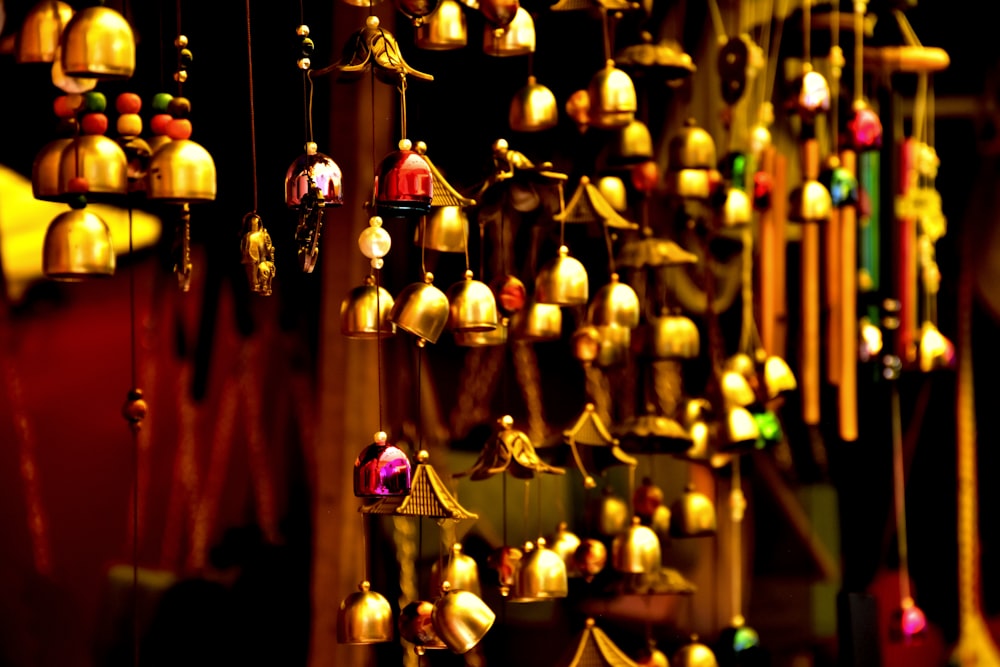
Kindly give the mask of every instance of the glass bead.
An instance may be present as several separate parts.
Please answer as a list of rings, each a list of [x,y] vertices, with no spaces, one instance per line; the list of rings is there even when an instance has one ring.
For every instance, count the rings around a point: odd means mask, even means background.
[[[360,234],[358,243],[361,251],[367,258],[371,259],[384,257],[389,251],[391,247],[391,238],[388,232],[384,228],[372,226],[366,229]]]
[[[193,59],[193,55],[190,50],[185,48],[179,52],[179,61],[183,67],[187,67],[192,63]]]
[[[140,96],[134,93],[121,93],[116,99],[116,109],[119,114],[138,114],[142,106],[142,101]]]
[[[154,95],[151,104],[152,110],[157,113],[166,113],[170,102],[173,98],[173,95],[161,92]]]
[[[140,115],[135,113],[123,113],[118,118],[116,122],[116,129],[118,134],[122,136],[138,136],[142,131],[142,120]]]
[[[106,133],[109,123],[107,116],[102,113],[86,113],[81,120],[81,128],[84,134],[95,135],[100,135]]]
[[[384,260],[381,258],[373,258],[371,261],[371,265],[373,269],[378,270],[384,267]]]
[[[174,41],[175,47],[180,48],[186,48],[189,42],[187,35],[180,34]]]
[[[79,210],[85,208],[87,205],[87,200],[85,194],[81,193],[74,196],[70,197],[67,203],[73,209]],[[89,189],[89,186],[86,187]]]
[[[75,194],[87,193],[89,190],[89,185],[88,180],[84,177],[77,176],[69,179],[66,186],[68,192]]]
[[[190,120],[186,119],[175,118],[171,120],[167,126],[166,134],[173,140],[182,140],[189,139],[192,133],[192,125]]]

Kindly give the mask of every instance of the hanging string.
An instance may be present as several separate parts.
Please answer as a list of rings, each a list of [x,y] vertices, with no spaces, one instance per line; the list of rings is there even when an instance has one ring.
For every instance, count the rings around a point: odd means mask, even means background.
[[[733,618],[734,625],[742,625],[742,560],[741,556],[742,526],[744,503],[742,488],[740,462],[740,456],[733,457],[731,483],[732,487],[730,504],[732,528],[731,563],[731,579]]]
[[[772,45],[767,64],[768,71],[766,76],[765,87],[762,101],[769,101],[772,96],[777,77],[778,64],[783,28],[788,7],[789,0],[781,0],[781,4],[777,9],[777,14],[775,31]]]
[[[854,0],[854,28],[855,36],[854,59],[854,77],[855,101],[859,102],[863,101],[863,53],[864,31],[864,18],[867,0]]]
[[[377,389],[378,428],[380,432],[383,431],[383,409],[382,368],[382,315],[380,295],[381,291],[380,278],[380,272],[373,269],[375,280],[376,304],[376,311],[378,314],[378,320],[376,324]]]
[[[252,200],[253,204],[252,211],[256,213],[258,205],[257,158],[255,123],[254,88],[251,19],[250,0],[245,0],[247,59],[249,107],[250,137],[252,181]]]
[[[708,6],[713,26],[716,36],[720,42],[726,38],[726,32],[724,20],[717,0],[709,0]]]
[[[607,9],[602,4],[601,11],[603,44],[605,61],[611,60],[611,42],[609,20]]]
[[[181,18],[182,14],[181,5],[181,0],[176,0],[175,6],[176,20],[176,30],[178,35],[183,34],[181,30],[182,22]],[[177,83],[177,97],[182,96],[183,88],[183,77],[179,76],[174,76]]]
[[[839,0],[834,0],[833,4],[831,28],[831,38],[832,44],[830,53],[832,74],[831,130],[832,134],[831,151],[835,154],[839,149],[839,103],[843,56],[840,46],[840,17]]]
[[[804,62],[811,65],[811,10],[812,0],[804,0],[802,5],[803,19],[803,40]]]
[[[904,602],[911,599],[910,582],[908,563],[908,556],[905,502],[905,487],[902,430],[899,392],[894,380],[891,392],[892,447],[893,457],[894,491],[894,504],[897,532],[897,541],[899,564],[900,599]]]

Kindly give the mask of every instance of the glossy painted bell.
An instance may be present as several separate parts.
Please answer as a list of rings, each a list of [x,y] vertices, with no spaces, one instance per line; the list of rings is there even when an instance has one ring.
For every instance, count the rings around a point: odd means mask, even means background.
[[[305,205],[315,205],[319,203],[330,206],[339,206],[344,204],[342,171],[335,161],[327,155],[315,150],[315,144],[310,144],[307,148],[307,152],[296,158],[286,171],[285,180],[285,202],[287,207],[297,209]]]
[[[676,651],[671,660],[672,667],[718,667],[718,662],[712,650],[706,645],[698,641],[698,637],[695,635],[690,643],[686,644]]]
[[[607,549],[602,541],[592,538],[583,539],[573,555],[574,569],[588,582],[603,570],[607,562]]]
[[[639,120],[634,119],[618,131],[615,142],[610,146],[609,162],[620,165],[632,165],[654,159],[654,152],[651,134],[646,124]]]
[[[927,634],[927,625],[926,616],[911,598],[905,598],[898,609],[894,610],[890,619],[889,633],[891,641],[907,644],[919,643]]]
[[[376,203],[380,215],[391,216],[401,216],[417,214],[425,214],[430,211],[433,192],[433,177],[429,166],[423,156],[412,149],[412,143],[405,139],[400,141],[398,150],[387,155],[380,163],[375,181]]]
[[[577,259],[569,256],[568,248],[564,245],[559,248],[558,256],[546,264],[539,272],[536,278],[535,289],[535,298],[539,303],[563,306],[578,306],[587,304],[589,296],[588,276],[584,265]]]
[[[449,312],[448,327],[452,332],[482,332],[496,329],[498,322],[498,316],[496,300],[493,291],[484,283],[473,278],[472,270],[467,270],[464,279],[451,286],[447,293],[449,304]]]
[[[74,14],[64,28],[60,39],[62,68],[66,75],[73,77],[105,79],[125,79],[131,77],[135,69],[136,61],[135,41],[132,28],[122,15],[109,7],[99,5],[84,8]]]
[[[570,531],[566,522],[559,522],[555,533],[548,538],[547,543],[551,545],[551,550],[557,554],[563,561],[566,567],[568,576],[575,576],[579,574],[575,567],[574,559],[574,555],[581,542],[580,538],[574,533]]]
[[[794,189],[790,194],[789,219],[800,222],[811,223],[823,222],[829,219],[832,207],[832,198],[826,187],[817,180],[807,180],[800,186]]]
[[[59,188],[64,195],[73,196],[72,180],[82,178],[86,180],[86,193],[89,200],[113,198],[128,193],[128,170],[127,157],[119,144],[107,136],[97,135],[80,135],[64,146],[60,156],[59,169]]]
[[[665,314],[652,318],[648,326],[646,351],[653,359],[690,359],[698,356],[700,348],[700,334],[696,324],[689,318],[680,314]]]
[[[527,301],[527,289],[521,280],[515,276],[506,274],[492,280],[490,286],[496,296],[497,304],[500,313],[506,316],[510,316],[522,311]]]
[[[421,341],[436,343],[447,326],[450,315],[450,305],[447,295],[432,284],[433,275],[429,272],[424,275],[424,281],[410,284],[396,297],[389,319],[399,328],[416,336]]]
[[[637,108],[637,98],[634,84],[628,74],[615,66],[614,60],[609,59],[603,68],[592,77],[587,90],[590,103],[589,114],[590,124],[601,129],[613,129],[624,128],[634,121]]]
[[[359,591],[351,594],[341,602],[337,618],[337,639],[340,644],[370,644],[393,641],[393,623],[391,606],[384,596],[370,589],[370,583],[364,580],[359,587]]]
[[[558,105],[554,94],[550,89],[538,83],[534,76],[529,76],[527,83],[515,95],[510,104],[508,118],[511,129],[518,132],[534,132],[546,130],[556,126],[558,122]]]
[[[520,7],[519,0],[479,0],[478,7],[489,23],[498,28],[506,26],[513,21]]]
[[[425,220],[416,226],[414,237],[414,242],[419,246],[440,252],[459,253],[465,252],[468,235],[468,217],[461,205],[433,207]]]
[[[768,399],[772,400],[784,393],[795,390],[797,386],[796,378],[785,360],[775,355],[770,355],[766,360],[764,366],[764,382]]]
[[[687,169],[702,170],[712,169],[716,167],[716,148],[712,136],[705,130],[697,125],[697,123],[692,117],[685,121],[684,129],[670,140],[668,155],[669,159],[668,168],[672,171],[679,171]]]
[[[462,553],[462,544],[457,542],[452,546],[450,555],[445,558],[445,563],[442,570],[439,562],[435,562],[431,570],[430,585],[431,591],[438,592],[442,589],[443,582],[448,581],[451,590],[462,590],[469,591],[481,596],[481,590],[478,566],[474,558]]]
[[[760,639],[757,631],[746,625],[742,616],[737,616],[734,620],[732,625],[724,629],[720,633],[715,652],[720,663],[725,665],[756,664],[751,656],[760,650]]]
[[[631,329],[639,326],[640,316],[640,306],[638,296],[631,286],[620,281],[617,273],[611,273],[610,282],[599,289],[588,309],[588,320],[596,326],[618,326]]]
[[[72,6],[59,0],[40,0],[27,13],[15,38],[14,53],[16,62],[20,64],[27,63],[54,62],[63,29],[75,13]]]
[[[147,174],[147,198],[172,202],[188,202],[211,201],[215,199],[217,188],[215,163],[208,151],[199,144],[191,140],[182,139],[169,141],[156,150],[151,157]]]
[[[409,602],[400,611],[398,623],[399,634],[405,640],[413,644],[419,652],[430,649],[446,649],[447,647],[439,638],[434,629],[432,619],[433,603],[426,600]]]
[[[662,565],[662,552],[659,538],[652,529],[640,523],[640,518],[636,516],[629,527],[614,537],[612,544],[612,567],[617,571],[629,574],[651,574],[659,571]]]
[[[455,0],[441,0],[436,10],[422,22],[415,30],[414,43],[418,48],[437,51],[458,49],[464,47],[467,43],[468,34],[465,14],[460,3]]]
[[[487,560],[488,566],[496,575],[501,595],[506,597],[515,583],[516,572],[520,562],[523,557],[523,553],[518,547],[504,546],[492,551]]]
[[[864,101],[856,101],[853,106],[853,114],[847,125],[848,131],[852,140],[853,146],[857,151],[862,151],[879,149],[882,145],[883,129],[879,115]]]
[[[525,545],[524,554],[517,571],[514,589],[510,598],[511,602],[528,602],[566,597],[568,593],[567,568],[561,556],[547,547],[545,538],[539,538],[535,547],[529,542]]]
[[[46,144],[35,157],[32,167],[32,192],[35,199],[56,202],[64,201],[66,193],[60,186],[60,167],[63,149],[73,142],[73,138],[66,137],[53,140]]]
[[[452,591],[445,581],[443,595],[435,602],[432,612],[432,624],[439,638],[455,653],[465,654],[479,643],[495,622],[495,614],[480,597],[469,591]]]
[[[689,538],[711,536],[715,534],[717,524],[715,508],[711,500],[704,494],[695,490],[694,486],[689,484],[682,495],[671,505],[671,515],[670,536],[677,538]]]
[[[534,52],[536,47],[536,37],[534,21],[530,13],[522,7],[518,7],[511,22],[503,27],[495,27],[487,23],[484,28],[483,51],[487,56],[505,57],[527,55]]]
[[[411,463],[405,452],[387,442],[387,436],[383,431],[375,434],[374,441],[363,449],[354,463],[353,475],[355,496],[368,499],[405,496],[410,492],[412,474]]]
[[[109,228],[99,216],[84,207],[71,209],[58,215],[48,226],[43,242],[42,265],[43,272],[47,278],[60,281],[73,282],[96,277],[109,277],[114,274],[116,259]]]
[[[395,302],[388,290],[380,286],[376,287],[374,278],[370,275],[365,278],[364,284],[351,290],[341,303],[341,332],[347,338],[368,339],[384,336],[391,336],[395,334],[395,326],[388,317]]]
[[[416,26],[420,26],[424,22],[425,18],[433,14],[438,7],[438,0],[393,0],[393,3],[399,12],[412,21]]]

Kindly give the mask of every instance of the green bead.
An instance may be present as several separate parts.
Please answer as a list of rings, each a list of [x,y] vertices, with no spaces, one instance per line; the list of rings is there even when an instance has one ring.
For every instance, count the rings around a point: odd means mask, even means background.
[[[87,200],[85,194],[79,194],[71,196],[68,201],[68,205],[73,209],[79,210],[85,208],[87,205]]]
[[[83,97],[83,112],[103,113],[107,107],[107,103],[106,96],[100,92],[93,91],[85,93]]]
[[[151,105],[152,109],[155,113],[167,113],[168,105],[174,97],[168,93],[158,93],[154,95]]]
[[[780,422],[775,414],[771,411],[753,414],[757,424],[761,439],[768,443],[773,443],[779,441],[782,437],[782,431]]]

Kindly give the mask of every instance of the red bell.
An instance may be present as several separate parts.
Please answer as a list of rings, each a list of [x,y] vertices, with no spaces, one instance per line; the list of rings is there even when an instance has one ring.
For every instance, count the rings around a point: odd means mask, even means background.
[[[861,151],[881,148],[883,131],[882,125],[878,114],[862,101],[858,101],[854,105],[852,118],[848,122],[847,126],[855,149]]]
[[[411,487],[411,464],[406,454],[400,449],[387,443],[387,436],[383,431],[375,434],[375,441],[363,449],[354,463],[354,492],[357,497],[374,499],[408,495]]]
[[[753,185],[753,203],[755,210],[762,212],[769,210],[772,204],[773,180],[768,172],[763,171],[759,171],[754,174]]]
[[[412,150],[412,143],[407,138],[399,142],[399,150],[392,152],[383,159],[379,166],[375,181],[376,203],[380,215],[387,217],[396,217],[414,214],[421,215],[430,212],[433,190],[433,179],[429,165],[421,154]]]
[[[911,598],[907,598],[902,601],[901,607],[895,610],[892,615],[890,627],[890,639],[895,642],[900,642],[908,644],[919,642],[927,634],[927,622],[924,614]]]
[[[315,195],[324,205],[339,206],[344,204],[342,174],[340,167],[327,155],[317,152],[315,143],[311,142],[306,145],[306,153],[298,157],[287,170],[285,180],[285,197],[286,205],[291,208],[300,208],[310,195]]]

